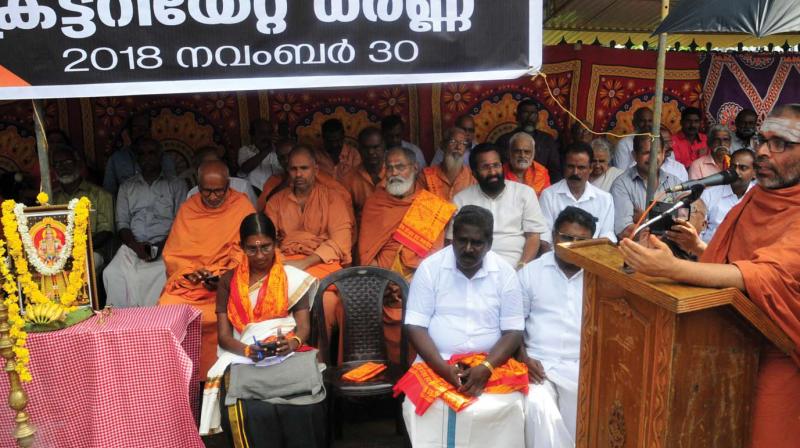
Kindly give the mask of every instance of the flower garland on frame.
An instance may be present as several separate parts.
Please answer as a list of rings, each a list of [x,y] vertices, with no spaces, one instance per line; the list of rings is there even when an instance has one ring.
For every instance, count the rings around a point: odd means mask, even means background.
[[[14,213],[16,217],[18,231],[27,255],[27,259],[40,274],[46,276],[54,276],[62,271],[70,255],[73,244],[73,235],[75,220],[75,207],[78,202],[78,199],[72,199],[68,206],[70,212],[67,214],[67,225],[65,233],[64,231],[65,240],[64,244],[60,249],[55,262],[52,266],[45,265],[39,257],[33,243],[24,213],[25,205],[21,203],[17,203],[14,208]]]

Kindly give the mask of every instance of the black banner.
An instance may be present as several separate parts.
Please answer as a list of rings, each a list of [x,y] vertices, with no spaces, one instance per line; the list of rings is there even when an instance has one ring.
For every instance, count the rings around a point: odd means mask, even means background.
[[[479,80],[513,78],[541,67],[542,0],[73,0],[0,0],[0,99],[107,96],[212,91],[345,86]]]

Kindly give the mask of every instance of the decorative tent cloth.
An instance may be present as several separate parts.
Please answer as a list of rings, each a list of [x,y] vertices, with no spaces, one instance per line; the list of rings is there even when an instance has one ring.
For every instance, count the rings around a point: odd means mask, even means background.
[[[700,55],[700,68],[704,82],[702,94],[708,124],[723,123],[734,129],[735,116],[743,109],[749,108],[757,112],[760,123],[776,105],[800,102],[800,55],[795,54],[785,55],[778,55],[771,53],[713,53]]]
[[[363,126],[379,126],[380,119],[390,114],[399,114],[407,125],[405,139],[419,145],[431,159],[445,129],[465,112],[474,115],[479,140],[492,140],[515,127],[515,109],[520,100],[529,96],[540,106],[539,127],[557,137],[573,123],[548,94],[543,78],[524,77],[513,81],[377,87],[340,90],[235,92],[182,95],[111,98],[107,97],[46,101],[45,117],[48,129],[64,129],[76,147],[84,151],[88,165],[100,174],[111,152],[129,142],[123,130],[133,113],[148,112],[152,117],[154,136],[164,144],[166,150],[176,158],[178,171],[187,166],[194,151],[209,144],[225,147],[232,162],[240,145],[249,142],[250,121],[258,117],[267,117],[286,130],[312,142],[320,143],[319,127],[326,119],[336,117],[344,123],[347,139],[353,142]],[[674,131],[678,131],[680,111],[688,106],[708,105],[707,122],[731,122],[741,108],[752,107],[763,117],[775,104],[800,101],[799,55],[780,56],[770,53],[719,54],[671,52],[667,55],[663,121]],[[578,49],[571,45],[545,47],[543,71],[555,98],[579,117],[588,121],[595,131],[631,132],[633,112],[644,105],[652,106],[657,53],[650,51],[624,50],[585,45]],[[0,101],[0,171],[38,172],[30,101]]]

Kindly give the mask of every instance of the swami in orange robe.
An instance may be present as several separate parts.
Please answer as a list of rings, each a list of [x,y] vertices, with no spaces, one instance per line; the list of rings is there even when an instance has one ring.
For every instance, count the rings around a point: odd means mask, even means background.
[[[230,189],[223,203],[217,208],[207,207],[202,200],[202,194],[193,195],[181,206],[174,221],[163,251],[163,257],[166,267],[167,281],[163,292],[159,300],[159,305],[190,304],[202,312],[202,329],[200,371],[201,378],[205,378],[207,371],[216,360],[217,343],[216,291],[207,290],[202,283],[194,285],[183,276],[205,268],[214,275],[220,275],[238,265],[244,255],[240,247],[239,227],[245,217],[255,212],[251,202],[246,195]]]
[[[409,280],[425,256],[443,247],[446,224],[455,211],[455,206],[424,190],[417,184],[413,193],[403,198],[392,196],[384,189],[378,189],[368,198],[362,212],[361,223],[359,231],[359,257],[362,265],[374,265],[394,271]],[[387,349],[390,359],[399,361],[400,332],[402,305],[397,295],[392,295],[393,300],[385,304],[384,309],[385,336],[387,340]]]
[[[334,162],[329,154],[323,150],[316,150],[315,157],[320,171],[325,173],[333,177],[338,181],[342,182],[349,172],[357,167],[361,164],[361,157],[359,151],[350,145],[345,143],[342,148],[338,163]]]
[[[263,186],[262,191],[257,200],[256,209],[260,211],[265,210],[266,202],[276,193],[278,188],[285,188],[287,185],[285,173],[269,177]],[[316,181],[326,186],[337,193],[349,203],[351,200],[350,192],[339,182],[331,176],[321,171],[317,171]]]
[[[526,171],[524,175],[524,179],[520,180],[518,176],[514,174],[508,163],[504,164],[503,169],[504,169],[505,179],[515,181],[527,185],[535,190],[538,196],[543,190],[551,185],[550,178],[547,168],[535,161],[533,161],[531,166]]]
[[[454,196],[468,187],[477,183],[469,168],[461,164],[461,170],[451,183],[441,164],[436,165],[424,168],[421,178],[421,183],[424,188],[441,198],[447,201],[452,202]]]
[[[766,189],[756,184],[728,214],[700,259],[702,262],[735,264],[741,272],[748,297],[795,342],[795,352],[789,356],[772,347],[762,353],[752,414],[751,448],[771,448],[798,447],[800,441],[800,185],[781,189]]]
[[[280,237],[280,249],[289,264],[294,260],[301,260],[315,254],[320,258],[321,262],[305,268],[306,272],[320,279],[351,264],[351,253],[353,230],[353,218],[350,203],[337,191],[331,189],[321,182],[315,182],[302,207],[291,188],[286,188],[277,193],[267,202],[265,212],[275,225]],[[343,320],[343,312],[336,291],[330,290],[323,293],[323,304],[329,338],[333,327]]]

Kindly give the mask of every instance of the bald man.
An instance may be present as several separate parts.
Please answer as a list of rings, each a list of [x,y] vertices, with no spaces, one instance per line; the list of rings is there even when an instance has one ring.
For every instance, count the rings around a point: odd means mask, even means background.
[[[157,301],[166,280],[164,265],[161,261],[161,252],[178,210],[186,196],[186,186],[184,180],[165,175],[162,169],[162,150],[160,142],[143,136],[132,145],[140,170],[122,184],[117,195],[116,212],[116,224],[119,237],[123,244],[103,272],[103,279],[107,294],[107,304],[120,307],[154,306]]]
[[[197,180],[197,168],[202,163],[215,160],[222,161],[220,154],[222,150],[213,146],[205,146],[197,150],[194,155],[195,165],[192,169],[192,177],[188,178],[182,174],[182,177],[186,178],[187,184],[191,179],[192,185],[187,195],[187,199],[200,191],[196,184]],[[246,195],[253,205],[257,205],[257,197],[253,188],[247,180],[237,177],[230,177],[230,188]]]
[[[205,378],[208,369],[216,360],[217,339],[215,305],[217,282],[221,274],[237,266],[244,256],[239,244],[239,226],[244,217],[255,212],[253,205],[244,194],[231,189],[227,166],[219,160],[203,162],[198,169],[198,180],[199,194],[188,198],[179,210],[164,248],[164,262],[166,267],[167,281],[158,305],[190,304],[202,312],[202,338],[201,343],[200,378]]]
[[[304,146],[298,146],[290,153],[287,166],[288,188],[279,191],[266,203],[265,213],[274,223],[279,236],[281,253],[285,256],[285,264],[301,269],[321,279],[351,263],[351,252],[354,222],[351,204],[345,201],[340,193],[317,181],[319,168],[311,150]],[[323,303],[329,336],[334,325],[342,319],[342,313],[338,297],[333,291],[326,291],[323,297]]]

